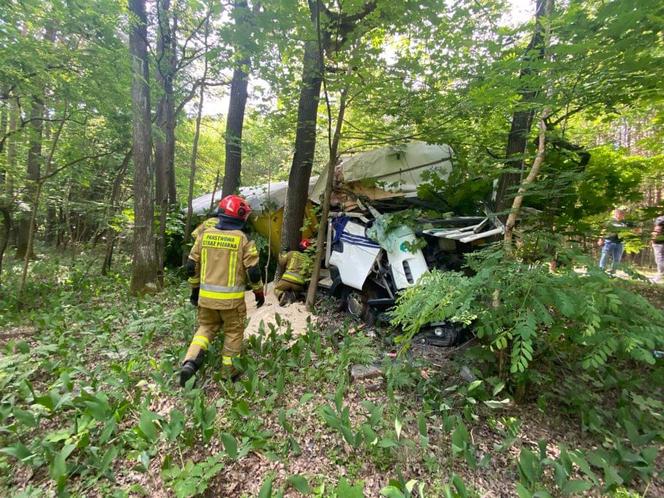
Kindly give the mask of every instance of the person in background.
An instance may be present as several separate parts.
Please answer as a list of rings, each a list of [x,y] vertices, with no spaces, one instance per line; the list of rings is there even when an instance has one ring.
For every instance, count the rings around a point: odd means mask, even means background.
[[[290,251],[279,255],[278,263],[282,273],[280,278],[276,285],[274,291],[280,305],[283,306],[301,298],[311,274],[311,262],[306,252],[312,245],[312,241],[308,239],[303,239],[299,245],[299,251]]]
[[[620,263],[624,250],[624,244],[621,236],[630,226],[634,226],[633,224],[625,221],[625,207],[619,207],[614,210],[612,218],[608,220],[605,226],[604,234],[597,243],[602,247],[599,265],[601,269],[605,270],[609,257],[611,260],[611,270],[615,271]]]
[[[659,216],[655,221],[652,233],[652,245],[657,269],[657,273],[653,279],[653,283],[664,283],[664,216]]]

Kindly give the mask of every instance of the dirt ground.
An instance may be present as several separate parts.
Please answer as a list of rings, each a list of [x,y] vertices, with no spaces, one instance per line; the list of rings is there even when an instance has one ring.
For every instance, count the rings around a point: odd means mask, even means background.
[[[276,325],[277,315],[285,321],[290,322],[294,334],[298,335],[306,331],[309,321],[315,322],[316,317],[306,310],[304,303],[293,303],[287,306],[280,306],[274,293],[274,284],[270,282],[265,296],[266,300],[263,306],[257,309],[255,299],[252,293],[247,292],[245,297],[247,309],[248,326],[245,330],[245,336],[255,335],[259,333],[261,322],[266,331],[270,323]]]

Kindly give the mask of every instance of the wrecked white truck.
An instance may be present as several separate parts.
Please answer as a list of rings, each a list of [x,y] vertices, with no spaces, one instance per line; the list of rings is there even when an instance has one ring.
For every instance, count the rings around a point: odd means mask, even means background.
[[[434,174],[443,180],[447,179],[452,169],[453,154],[449,146],[415,142],[398,147],[386,147],[354,156],[340,163],[335,171],[325,256],[326,271],[319,285],[333,295],[340,297],[347,311],[371,323],[392,307],[399,292],[408,287],[415,285],[421,276],[432,268],[459,270],[463,263],[463,255],[503,234],[503,224],[494,216],[425,218],[409,208],[421,206],[418,197],[418,187]],[[449,345],[456,341],[459,330],[444,324],[432,324],[425,333],[433,344]],[[325,184],[325,177],[321,176],[312,192],[312,199],[319,199]]]

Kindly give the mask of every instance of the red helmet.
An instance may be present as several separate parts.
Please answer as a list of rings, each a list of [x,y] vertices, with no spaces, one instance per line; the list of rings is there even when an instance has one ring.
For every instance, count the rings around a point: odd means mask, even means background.
[[[313,243],[311,239],[302,239],[299,244],[299,246],[300,250],[304,251],[306,250],[313,245]]]
[[[223,198],[219,203],[219,212],[230,217],[246,221],[252,211],[251,207],[245,199],[236,195],[230,195]]]

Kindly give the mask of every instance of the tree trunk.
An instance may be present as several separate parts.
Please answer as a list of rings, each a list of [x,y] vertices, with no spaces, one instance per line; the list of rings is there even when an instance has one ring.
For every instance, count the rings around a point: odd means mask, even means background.
[[[237,192],[241,182],[241,157],[243,124],[248,92],[248,86],[249,70],[251,61],[246,51],[239,43],[235,45],[235,65],[231,85],[229,107],[227,118],[225,137],[225,171],[222,190],[222,196],[226,196]],[[249,30],[248,21],[249,12],[246,0],[237,0],[235,4],[233,13],[237,31],[242,32]]]
[[[132,157],[132,150],[130,149],[125,156],[116,176],[114,180],[110,198],[109,209],[107,213],[106,220],[107,228],[105,229],[106,241],[105,257],[102,266],[101,274],[105,276],[111,270],[112,258],[116,236],[115,230],[108,225],[111,217],[117,212],[119,205],[119,199],[123,182]]]
[[[208,59],[204,58],[204,68],[202,80],[199,91],[199,100],[192,149],[188,190],[187,216],[186,219],[183,246],[186,247],[189,242],[191,234],[191,224],[193,213],[193,195],[196,171],[198,147],[205,91],[205,82],[207,77],[208,67]],[[205,30],[205,43],[206,49],[208,44],[209,28],[209,15],[206,19]],[[185,265],[188,255],[187,251],[183,250],[182,259],[182,264]]]
[[[505,170],[500,176],[496,194],[495,211],[502,212],[509,208],[513,199],[513,189],[521,183],[523,172],[525,155],[535,110],[533,103],[541,89],[532,87],[528,81],[535,75],[531,64],[533,59],[532,52],[536,50],[535,60],[542,59],[544,54],[544,41],[543,28],[541,20],[545,12],[546,5],[549,0],[537,0],[536,7],[536,20],[534,33],[523,58],[523,66],[519,75],[520,81],[525,82],[519,93],[520,98],[517,109],[513,113],[511,125],[506,148],[506,157]]]
[[[248,74],[241,68],[248,67],[250,60],[247,58],[239,62],[240,66],[234,69],[231,85],[229,108],[227,118],[225,141],[225,171],[222,190],[222,196],[226,196],[237,192],[240,186],[241,178],[241,156],[243,124],[246,104],[248,93]]]
[[[158,18],[159,23],[157,35],[157,63],[156,78],[161,91],[161,96],[157,105],[156,122],[158,130],[154,138],[156,182],[156,202],[159,215],[159,227],[156,238],[156,252],[158,260],[158,273],[160,284],[163,284],[163,272],[165,253],[165,237],[166,223],[169,206],[175,202],[174,193],[172,200],[170,193],[171,173],[174,167],[175,135],[175,106],[173,81],[174,77],[176,60],[173,48],[174,30],[177,25],[174,15],[173,31],[169,19],[171,4],[170,0],[158,0],[157,4]]]
[[[300,230],[302,226],[308,196],[310,179],[315,151],[316,139],[316,126],[322,76],[322,63],[321,54],[317,41],[306,41],[304,56],[301,88],[299,102],[294,156],[289,176],[288,187],[281,237],[281,245],[283,250],[297,250],[301,236]]]
[[[8,207],[4,206],[0,206],[0,212],[3,218],[3,225],[2,232],[0,232],[0,287],[2,283],[2,269],[4,254],[8,244],[9,240],[11,225],[11,213]]]
[[[32,100],[30,131],[29,146],[27,162],[27,172],[24,201],[28,205],[32,204],[34,200],[40,175],[42,158],[42,140],[43,128],[44,106],[43,98],[35,96]],[[28,242],[29,234],[35,229],[30,224],[31,217],[29,212],[22,211],[19,215],[18,226],[18,233],[17,250],[16,255],[17,259],[24,259],[27,253],[29,258],[35,257],[33,253],[28,253]]]
[[[8,138],[7,145],[7,168],[5,180],[5,192],[8,198],[13,198],[14,190],[14,177],[16,173],[17,142],[15,134],[19,117],[19,111],[16,99],[12,98],[9,101],[9,125],[8,132],[12,135]]]
[[[215,200],[215,194],[219,187],[220,181],[221,170],[219,167],[216,174],[211,197],[210,201],[209,212],[213,212],[214,208]]]
[[[45,242],[51,245],[53,245],[56,239],[57,229],[57,216],[55,207],[52,205],[47,206],[47,220],[45,230]]]
[[[344,88],[341,93],[339,108],[334,134],[330,146],[326,183],[316,244],[316,251],[312,268],[312,276],[309,285],[306,298],[306,306],[309,310],[313,309],[320,273],[321,262],[325,244],[327,227],[328,223],[327,220],[329,212],[331,194],[333,186],[334,174],[335,167],[338,161],[338,149],[345,112],[346,106],[346,97],[347,93]]]
[[[134,231],[131,292],[136,294],[158,290],[157,261],[153,231],[154,203],[152,194],[153,170],[151,163],[151,128],[148,55],[147,46],[147,18],[145,8],[145,0],[129,0],[129,7],[135,19],[130,31],[130,50],[132,57],[132,100],[133,122],[133,151],[134,173],[133,183],[134,205]]]

